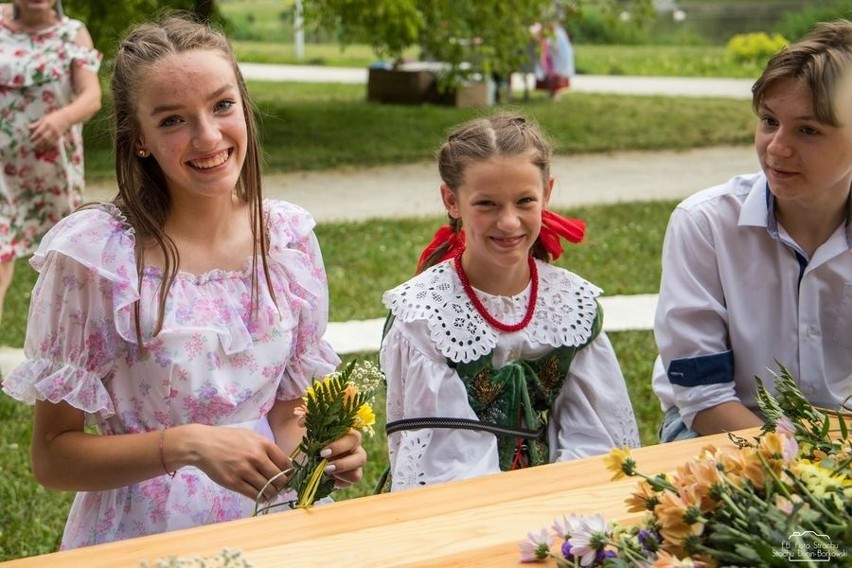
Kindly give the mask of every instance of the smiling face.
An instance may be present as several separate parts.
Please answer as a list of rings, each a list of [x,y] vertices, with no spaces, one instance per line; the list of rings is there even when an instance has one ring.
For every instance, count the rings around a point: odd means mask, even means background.
[[[755,145],[762,168],[768,179],[770,189],[781,207],[791,205],[808,208],[844,203],[848,197],[852,180],[852,84],[848,80],[839,84],[834,95],[834,109],[839,124],[835,126],[819,120],[814,113],[812,93],[803,81],[791,78],[782,78],[769,86],[757,110],[760,121],[755,134]]]
[[[542,210],[549,200],[553,184],[552,178],[544,182],[541,168],[523,156],[507,156],[471,163],[464,168],[463,182],[454,192],[445,183],[440,190],[449,216],[461,219],[465,235],[464,268],[474,286],[484,290],[501,288],[499,281],[505,281],[516,293],[525,286],[528,275],[527,257],[540,232]]]
[[[220,52],[209,50],[193,50],[171,55],[152,65],[140,82],[144,86],[137,101],[135,112],[140,134],[136,143],[137,149],[149,153],[161,168],[173,201],[185,197],[230,197],[235,189],[246,155],[247,129],[242,100],[231,63]]]

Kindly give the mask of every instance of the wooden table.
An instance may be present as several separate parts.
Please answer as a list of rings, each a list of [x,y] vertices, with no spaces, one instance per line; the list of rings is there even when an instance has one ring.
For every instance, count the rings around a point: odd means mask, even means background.
[[[353,566],[357,567],[420,566],[518,566],[519,560],[518,543],[526,538],[527,532],[551,526],[553,519],[567,513],[601,513],[608,521],[637,522],[643,514],[627,513],[624,500],[636,488],[636,477],[610,482],[612,474],[606,470],[601,456],[417,489],[349,500],[305,510],[296,510],[28,558],[2,563],[3,568],[43,566],[82,567],[138,567],[143,559],[152,567],[157,559],[216,555],[224,549],[238,549],[256,568],[290,566]],[[674,470],[676,466],[697,455],[706,444],[721,447],[732,444],[725,434],[637,449],[633,453],[640,471],[649,474]],[[756,435],[757,429],[738,434]]]

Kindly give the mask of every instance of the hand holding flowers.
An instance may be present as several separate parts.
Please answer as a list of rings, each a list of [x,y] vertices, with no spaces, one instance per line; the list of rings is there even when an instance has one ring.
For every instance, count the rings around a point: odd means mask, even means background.
[[[345,449],[354,447],[361,452],[360,445],[361,431],[372,435],[375,418],[371,405],[382,377],[381,373],[373,364],[366,362],[359,365],[354,359],[341,371],[332,373],[314,382],[305,392],[302,405],[295,410],[301,424],[306,431],[299,445],[290,456],[294,466],[278,475],[292,474],[284,491],[296,491],[297,499],[287,504],[295,508],[309,508],[318,500],[325,498],[335,489],[357,481],[361,470],[335,475],[336,464],[330,464],[330,456],[339,454],[334,448]],[[279,504],[261,506],[260,497],[276,478],[272,478],[260,493],[256,502],[255,515],[267,512]],[[344,455],[335,460],[339,464],[348,459],[356,459],[358,454]]]

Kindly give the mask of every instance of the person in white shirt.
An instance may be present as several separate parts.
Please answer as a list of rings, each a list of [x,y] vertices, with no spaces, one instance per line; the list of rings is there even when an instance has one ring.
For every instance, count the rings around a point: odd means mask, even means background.
[[[422,254],[417,276],[384,294],[383,300],[390,313],[379,359],[387,381],[387,427],[393,491],[604,453],[615,447],[639,445],[638,430],[624,379],[609,339],[601,330],[602,313],[596,299],[602,290],[575,274],[548,263],[562,253],[560,236],[577,243],[585,233],[582,221],[563,219],[546,208],[555,181],[548,171],[552,149],[536,125],[519,115],[501,114],[468,122],[452,131],[439,154],[442,199],[450,220]]]
[[[659,432],[662,442],[763,425],[755,399],[756,375],[774,392],[772,376],[784,365],[796,379],[801,391],[817,406],[837,409],[852,393],[852,211],[852,24],[845,19],[817,25],[812,32],[773,57],[753,87],[753,107],[759,119],[754,142],[763,172],[735,177],[727,183],[701,191],[682,202],[671,215],[664,243],[661,288],[654,324],[659,353],[653,385],[666,414]]]

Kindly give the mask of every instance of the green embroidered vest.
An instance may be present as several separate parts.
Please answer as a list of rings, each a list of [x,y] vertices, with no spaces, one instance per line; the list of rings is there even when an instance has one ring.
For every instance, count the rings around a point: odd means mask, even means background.
[[[592,331],[586,342],[578,346],[561,346],[536,359],[513,361],[496,370],[493,364],[493,352],[469,363],[456,363],[448,360],[448,364],[457,371],[466,388],[469,403],[482,423],[512,429],[525,429],[539,432],[537,437],[525,440],[514,436],[498,435],[498,450],[501,470],[505,471],[516,468],[549,463],[549,451],[547,437],[548,414],[561,390],[574,357],[600,333],[602,326],[602,310],[598,307]]]

